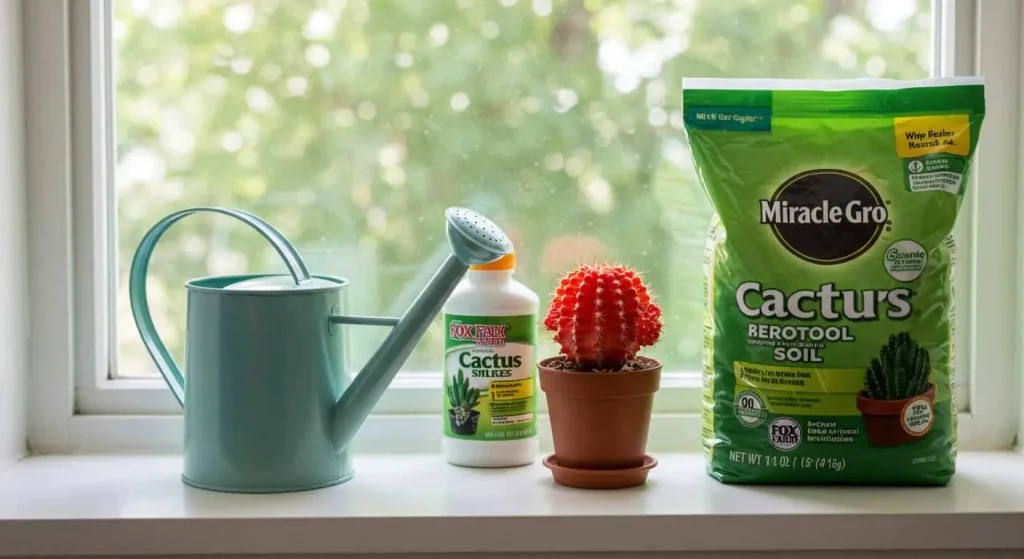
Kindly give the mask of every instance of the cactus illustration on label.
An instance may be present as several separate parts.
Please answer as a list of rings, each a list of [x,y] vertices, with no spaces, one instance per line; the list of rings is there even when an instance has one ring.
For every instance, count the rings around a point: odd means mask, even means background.
[[[476,431],[476,421],[479,414],[473,414],[474,409],[479,403],[480,389],[470,387],[468,379],[464,376],[463,371],[459,369],[452,383],[447,387],[449,401],[451,405],[450,412],[453,417],[455,429],[467,433],[472,433]]]
[[[929,385],[930,361],[928,351],[911,338],[909,332],[904,331],[897,334],[891,334],[886,345],[882,346],[879,357],[872,358],[870,366],[865,370],[865,397],[876,400],[898,400],[912,397],[925,393]]]

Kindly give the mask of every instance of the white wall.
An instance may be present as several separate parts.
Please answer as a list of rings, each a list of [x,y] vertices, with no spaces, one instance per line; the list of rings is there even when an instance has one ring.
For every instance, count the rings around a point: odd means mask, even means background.
[[[25,409],[28,335],[27,312],[27,291],[26,212],[24,170],[23,103],[21,9],[21,0],[0,0],[0,469],[25,454],[26,444]]]

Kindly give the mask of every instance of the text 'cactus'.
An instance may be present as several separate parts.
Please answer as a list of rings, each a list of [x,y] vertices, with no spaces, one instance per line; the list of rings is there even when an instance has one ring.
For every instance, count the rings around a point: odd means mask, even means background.
[[[882,346],[879,357],[872,358],[870,365],[865,372],[865,396],[872,399],[883,400],[899,400],[925,393],[929,389],[930,358],[926,349],[919,346],[906,331],[891,335],[886,345]]]
[[[583,370],[595,371],[620,370],[626,363],[635,358],[641,347],[652,345],[658,341],[662,330],[661,309],[653,301],[649,290],[635,270],[619,265],[600,264],[596,265],[583,265],[563,276],[551,301],[544,324],[548,330],[555,332],[554,339],[561,347],[561,353]]]

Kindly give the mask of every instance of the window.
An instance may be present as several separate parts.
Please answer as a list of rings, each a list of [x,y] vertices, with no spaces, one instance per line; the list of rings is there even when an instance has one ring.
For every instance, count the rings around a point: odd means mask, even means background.
[[[361,0],[296,2],[281,0],[215,2],[112,0],[111,44],[114,120],[113,190],[117,336],[111,371],[114,378],[153,377],[155,371],[133,328],[126,287],[128,265],[141,235],[164,214],[189,205],[227,205],[253,211],[277,226],[297,245],[311,269],[351,278],[352,313],[394,315],[402,312],[448,251],[440,216],[448,205],[466,205],[484,212],[510,232],[519,251],[517,276],[543,296],[578,259],[613,258],[643,269],[665,308],[666,332],[658,351],[671,371],[700,370],[701,258],[709,208],[689,163],[676,92],[684,74],[849,77],[864,75],[919,79],[930,74],[932,17],[929,2],[799,2],[774,15],[777,25],[745,29],[772,16],[779,7],[729,4],[465,0],[426,4]],[[282,271],[278,258],[261,238],[228,219],[198,216],[182,222],[163,239],[151,264],[151,309],[171,350],[180,355],[186,280],[208,274]],[[444,335],[437,320],[404,368],[424,375],[437,372]],[[384,338],[381,329],[353,328],[350,350],[358,363]],[[541,355],[557,352],[547,336],[540,336]],[[714,23],[720,18],[736,21],[727,27]]]
[[[441,215],[447,206],[465,205],[483,212],[512,234],[518,253],[517,277],[545,298],[563,272],[580,260],[614,259],[642,269],[665,311],[666,329],[656,350],[668,373],[656,404],[668,430],[695,430],[700,401],[702,252],[710,209],[690,163],[680,112],[680,83],[684,76],[831,78],[870,76],[910,79],[952,73],[983,73],[989,80],[990,112],[979,157],[981,172],[1008,178],[1015,172],[997,159],[994,135],[1008,134],[992,111],[1011,106],[1013,85],[983,71],[1005,67],[1017,58],[981,52],[1000,36],[992,30],[974,37],[975,18],[999,18],[967,2],[916,0],[801,0],[796,2],[563,0],[456,0],[436,3],[365,0],[107,0],[70,4],[68,15],[75,228],[74,271],[87,283],[76,288],[75,412],[91,426],[121,415],[154,414],[169,422],[180,411],[156,373],[135,331],[126,291],[128,263],[142,234],[166,213],[195,204],[245,208],[268,220],[295,244],[313,272],[347,276],[352,314],[399,315],[447,254]],[[182,355],[186,279],[212,274],[285,270],[268,244],[241,224],[219,216],[195,215],[179,223],[162,238],[150,265],[150,305],[158,330],[177,359]],[[956,230],[961,237],[957,324],[995,329],[976,314],[997,309],[995,296],[1010,289],[982,273],[980,266],[1003,266],[1004,246],[973,251],[999,223],[1016,223],[1001,204],[1016,199],[1009,185],[1004,193],[966,204]],[[426,437],[435,437],[442,333],[436,320],[375,412],[382,418],[423,414]],[[958,396],[969,430],[980,344],[996,343],[979,330],[963,327],[957,331]],[[383,337],[382,329],[352,327],[348,351],[356,371]],[[987,208],[1002,211],[1003,221],[982,223],[972,217]],[[539,332],[539,354],[555,354],[549,335]]]

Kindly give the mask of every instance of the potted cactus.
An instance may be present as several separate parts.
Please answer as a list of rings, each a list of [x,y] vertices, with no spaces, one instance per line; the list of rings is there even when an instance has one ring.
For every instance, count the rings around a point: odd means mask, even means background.
[[[448,413],[450,425],[453,433],[461,435],[472,435],[476,433],[479,420],[480,412],[474,409],[479,403],[480,388],[469,387],[469,380],[460,368],[448,389],[448,400],[449,406]]]
[[[864,389],[858,394],[857,407],[862,415],[869,444],[876,446],[895,446],[917,441],[928,433],[934,420],[935,383],[930,382],[931,363],[928,351],[922,347],[906,332],[889,335],[887,343],[882,346],[878,357],[873,357],[864,374]]]
[[[662,333],[661,311],[641,277],[634,270],[622,265],[582,265],[563,276],[551,301],[543,324],[560,347],[560,355],[542,359],[538,364],[540,384],[548,405],[555,453],[544,460],[557,483],[573,487],[606,488],[630,487],[644,483],[657,460],[645,454],[654,395],[659,388],[662,364],[658,359],[637,355],[641,348],[654,345]]]

